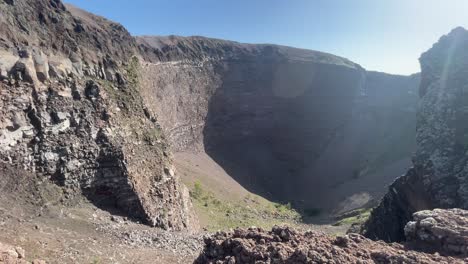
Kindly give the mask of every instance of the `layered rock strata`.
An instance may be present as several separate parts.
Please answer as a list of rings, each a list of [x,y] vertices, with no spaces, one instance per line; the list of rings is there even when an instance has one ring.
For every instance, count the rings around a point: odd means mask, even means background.
[[[53,181],[64,187],[65,202],[72,202],[75,195],[82,193],[97,205],[114,210],[158,227],[177,230],[197,228],[187,191],[180,183],[172,163],[172,156],[160,127],[150,110],[145,106],[140,94],[139,60],[135,41],[125,29],[120,25],[71,7],[66,7],[59,1],[40,1],[19,0],[0,2],[0,48],[0,95],[0,156],[4,162],[22,166],[26,169]]]

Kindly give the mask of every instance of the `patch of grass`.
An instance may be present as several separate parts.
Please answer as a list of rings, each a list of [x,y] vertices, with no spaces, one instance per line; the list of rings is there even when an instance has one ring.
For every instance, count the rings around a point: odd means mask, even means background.
[[[199,199],[203,196],[203,192],[204,192],[200,182],[199,181],[195,181],[193,189],[190,192],[191,197],[197,200],[198,199]]]
[[[361,209],[358,209],[350,212],[345,215],[350,215],[346,217],[341,219],[334,224],[336,226],[348,225],[357,224],[363,224],[369,217],[373,209],[371,208],[365,208]]]
[[[144,129],[143,134],[143,139],[148,143],[152,144],[158,140],[158,138],[161,138],[162,134],[162,132],[160,128],[158,127],[151,127],[153,128],[148,128]]]
[[[280,212],[287,212],[291,210],[292,210],[292,208],[291,203],[287,202],[289,203],[283,204],[278,203],[274,204],[275,208]]]
[[[91,263],[92,264],[100,264],[101,262],[99,258],[94,258]]]
[[[140,66],[140,64],[138,58],[135,56],[133,56],[130,61],[128,66],[127,67],[127,75],[129,84],[134,87],[139,87],[139,81],[140,77],[139,75],[141,71]]]
[[[205,226],[209,231],[221,230],[230,228],[255,226],[269,228],[275,225],[287,223],[291,224],[299,221],[300,215],[292,208],[290,204],[279,204],[267,202],[252,194],[248,194],[242,199],[234,201],[226,201],[221,197],[217,197],[203,186],[201,182],[196,181],[190,191],[191,198],[196,209],[199,213],[199,216],[204,218]]]
[[[114,83],[107,80],[97,80],[99,84],[106,92],[112,100],[116,102],[117,106],[121,109],[123,114],[130,116],[135,113],[143,112],[141,105],[142,100],[137,91],[137,86],[133,84],[129,81],[129,84],[121,87],[119,87]]]

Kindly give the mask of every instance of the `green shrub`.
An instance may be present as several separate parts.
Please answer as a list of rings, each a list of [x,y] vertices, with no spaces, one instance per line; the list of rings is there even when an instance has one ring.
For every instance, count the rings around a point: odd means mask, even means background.
[[[369,218],[372,211],[372,208],[366,208],[362,209],[358,209],[351,212],[350,213],[354,214],[354,215],[344,218],[338,221],[333,225],[337,226],[346,225],[359,224],[363,224]]]
[[[197,199],[197,200],[202,198],[204,193],[201,183],[199,181],[195,181],[197,182],[194,182],[194,186],[193,190],[190,193],[192,198]]]
[[[276,203],[275,206],[275,207],[280,213],[284,213],[292,210],[292,207],[290,202],[289,202],[285,204]]]

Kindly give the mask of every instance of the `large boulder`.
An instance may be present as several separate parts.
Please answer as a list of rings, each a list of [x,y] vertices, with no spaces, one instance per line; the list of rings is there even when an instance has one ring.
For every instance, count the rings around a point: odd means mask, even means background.
[[[25,81],[30,83],[37,87],[38,85],[39,87],[39,78],[38,80],[36,69],[35,62],[30,50],[20,50],[19,55],[20,53],[20,58],[15,64],[11,71],[11,73],[14,77],[15,78],[20,81]]]
[[[14,247],[10,245],[4,244],[0,242],[0,264],[30,264],[32,263],[26,260],[26,257],[25,250],[20,247]],[[41,260],[35,260],[31,262],[34,264],[45,264],[45,262]]]
[[[41,51],[35,51],[33,54],[33,59],[35,67],[36,75],[39,81],[44,82],[49,79],[49,66],[48,57]]]
[[[71,73],[73,72],[73,65],[70,59],[66,58],[57,55],[53,55],[49,57],[49,68],[50,68],[49,72],[51,76],[52,77],[62,79],[66,77]]]
[[[10,72],[15,65],[19,58],[19,57],[11,53],[11,52],[0,50],[0,80],[8,78]]]
[[[407,240],[408,243],[419,249],[429,251],[437,251],[445,254],[467,256],[468,254],[468,211],[459,209],[450,209],[448,210],[436,209],[431,211],[429,210],[421,211],[413,214],[414,221],[409,222],[404,229]]]

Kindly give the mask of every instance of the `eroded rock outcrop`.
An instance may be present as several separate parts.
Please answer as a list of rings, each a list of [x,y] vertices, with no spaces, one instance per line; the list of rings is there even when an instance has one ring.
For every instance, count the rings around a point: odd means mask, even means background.
[[[73,196],[83,194],[99,206],[114,208],[125,214],[154,226],[175,230],[197,228],[187,191],[180,183],[172,163],[172,156],[159,125],[144,103],[140,93],[139,59],[135,41],[122,26],[70,6],[66,7],[59,1],[45,1],[18,0],[10,3],[0,1],[0,95],[0,157],[5,162],[21,166],[25,169],[34,172],[63,186],[65,203],[73,203]]]
[[[467,88],[468,76],[468,32],[462,28],[457,28],[442,38],[428,51],[423,54],[420,59],[421,67],[420,103],[417,119],[417,148],[413,161],[414,167],[409,170],[405,176],[398,179],[389,187],[389,191],[378,206],[373,212],[365,227],[365,235],[371,238],[382,239],[389,241],[399,241],[404,239],[404,225],[411,220],[413,212],[427,209],[438,208],[468,208],[467,183],[468,185],[467,168],[468,160],[466,156],[468,128],[467,124],[468,112]]]
[[[413,220],[406,225],[404,230],[407,242],[409,244],[419,249],[427,251],[438,252],[449,255],[468,256],[468,211],[460,209],[450,209],[446,210],[436,209],[431,211],[429,210],[417,212],[413,214]]]
[[[317,232],[309,232],[301,233],[289,228],[276,227],[268,232],[258,228],[242,229],[237,229],[232,232],[221,232],[205,239],[205,249],[194,263],[304,263],[424,263],[428,264],[445,263],[463,263],[467,261],[460,258],[446,257],[434,254],[423,253],[406,249],[403,245],[395,243],[389,244],[382,242],[376,242],[357,234],[350,234],[346,236],[331,237]]]

